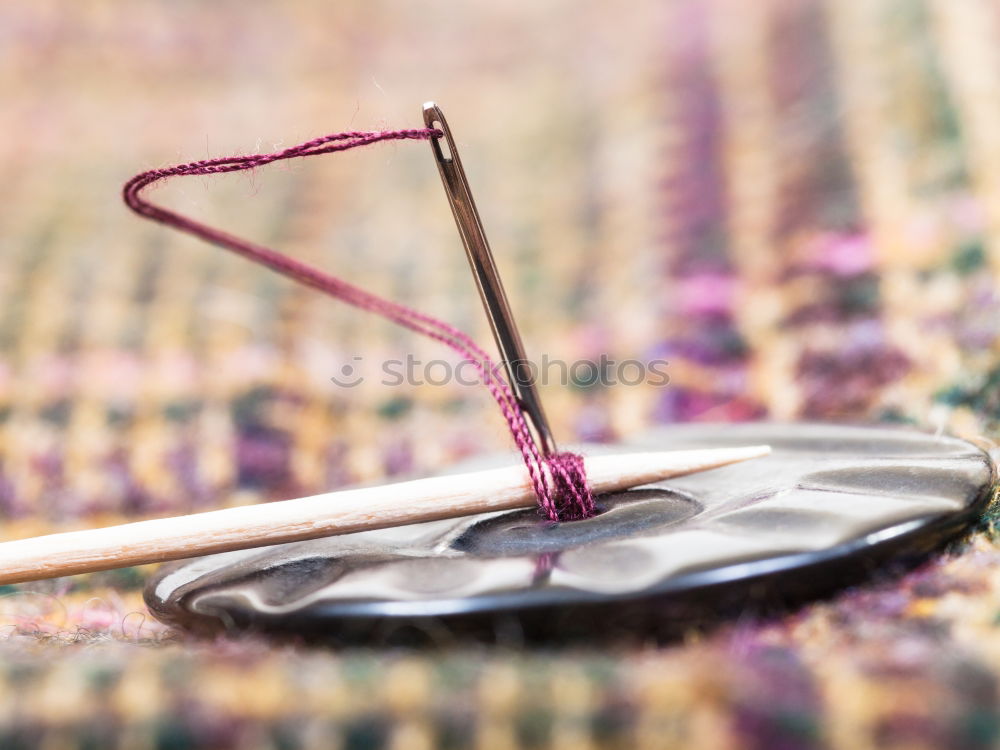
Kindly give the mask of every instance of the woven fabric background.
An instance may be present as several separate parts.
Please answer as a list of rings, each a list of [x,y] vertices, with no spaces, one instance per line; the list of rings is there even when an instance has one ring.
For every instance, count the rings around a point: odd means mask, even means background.
[[[6,538],[314,493],[349,483],[440,469],[461,458],[511,447],[486,392],[456,385],[384,386],[378,370],[386,359],[454,362],[443,349],[129,214],[118,199],[121,183],[142,169],[213,156],[269,150],[337,130],[420,126],[420,104],[433,97],[450,117],[529,350],[568,362],[601,357],[669,360],[670,385],[604,388],[582,379],[543,388],[547,409],[560,438],[603,441],[673,421],[811,418],[909,422],[990,442],[1000,427],[1000,10],[993,0],[675,0],[612,4],[577,0],[407,3],[305,0],[196,2],[15,0],[0,7],[0,530]],[[200,642],[150,620],[139,596],[147,568],[0,588],[0,747],[6,748],[675,748],[986,748],[1000,746],[1000,546],[988,517],[969,538],[905,577],[884,579],[780,616],[724,622],[674,642],[626,649],[497,649],[448,642],[428,651],[335,650],[239,638]],[[222,178],[176,182],[156,199],[321,265],[357,283],[442,317],[488,343],[489,335],[427,144],[405,142]],[[364,380],[340,389],[331,380],[348,365]]]

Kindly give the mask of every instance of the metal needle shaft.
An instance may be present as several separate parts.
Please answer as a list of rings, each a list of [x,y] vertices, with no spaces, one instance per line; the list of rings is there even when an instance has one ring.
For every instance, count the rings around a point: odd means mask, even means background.
[[[482,300],[514,394],[528,417],[544,455],[552,455],[557,449],[536,390],[533,368],[527,358],[477,210],[451,132],[440,108],[431,101],[423,106],[425,127],[442,130],[443,137],[431,139],[431,144],[456,223]]]

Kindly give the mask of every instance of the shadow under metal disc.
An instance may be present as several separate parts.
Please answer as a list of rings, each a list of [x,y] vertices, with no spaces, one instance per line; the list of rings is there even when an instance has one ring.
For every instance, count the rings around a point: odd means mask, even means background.
[[[800,424],[730,424],[672,426],[614,447],[592,446],[587,453],[771,444],[773,455],[601,498],[602,513],[592,519],[551,525],[531,510],[499,512],[216,555],[164,567],[145,589],[146,602],[159,619],[200,631],[236,627],[315,634],[336,640],[374,642],[400,627],[422,630],[516,631],[519,637],[598,635],[616,630],[663,633],[687,618],[778,600],[782,602],[826,593],[894,563],[908,564],[956,535],[983,511],[995,479],[995,468],[986,453],[968,441],[899,429]]]

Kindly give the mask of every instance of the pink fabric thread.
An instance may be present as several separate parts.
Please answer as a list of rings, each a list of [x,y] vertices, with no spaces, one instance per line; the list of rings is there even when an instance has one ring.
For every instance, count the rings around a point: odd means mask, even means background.
[[[574,520],[593,516],[595,503],[587,481],[582,457],[563,451],[548,457],[542,456],[527,425],[521,408],[509,386],[488,354],[464,333],[444,322],[400,304],[383,299],[327,273],[268,248],[245,240],[150,203],[142,197],[142,192],[153,183],[176,176],[219,174],[252,169],[282,160],[330,153],[390,140],[425,140],[442,136],[440,130],[422,129],[342,133],[329,135],[274,153],[203,160],[141,173],[129,180],[123,188],[123,200],[136,214],[188,233],[254,261],[297,281],[361,309],[375,313],[411,330],[441,342],[473,363],[500,409],[526,465],[539,506],[549,519],[555,521]]]

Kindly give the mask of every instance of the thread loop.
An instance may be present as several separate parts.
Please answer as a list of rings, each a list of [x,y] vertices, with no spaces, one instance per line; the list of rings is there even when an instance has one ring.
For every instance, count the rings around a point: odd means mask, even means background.
[[[123,186],[123,198],[127,206],[137,214],[195,236],[205,241],[233,252],[355,307],[375,313],[411,330],[439,341],[467,359],[472,364],[499,407],[525,463],[540,509],[552,521],[573,520],[594,515],[594,503],[581,458],[573,453],[561,453],[543,457],[527,425],[523,411],[506,380],[498,373],[496,363],[468,335],[444,322],[400,304],[381,298],[327,273],[271,249],[240,238],[151,203],[142,196],[143,191],[156,182],[177,176],[210,175],[253,169],[281,160],[331,153],[391,140],[424,140],[440,137],[442,132],[433,128],[381,131],[355,131],[328,135],[274,153],[203,160],[140,173]]]

